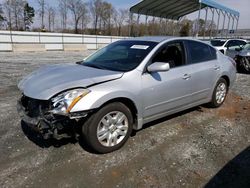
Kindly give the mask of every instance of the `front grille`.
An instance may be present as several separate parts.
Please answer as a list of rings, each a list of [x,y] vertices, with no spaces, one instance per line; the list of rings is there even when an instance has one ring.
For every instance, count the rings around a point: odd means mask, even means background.
[[[21,99],[21,103],[23,107],[24,107],[26,112],[29,117],[38,117],[42,114],[49,109],[49,101],[41,100],[34,99],[26,96],[24,94]]]

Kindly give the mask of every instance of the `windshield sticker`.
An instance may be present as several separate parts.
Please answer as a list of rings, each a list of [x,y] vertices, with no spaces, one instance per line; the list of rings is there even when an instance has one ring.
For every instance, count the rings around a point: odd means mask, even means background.
[[[149,46],[143,45],[134,45],[130,47],[133,49],[141,49],[145,50],[149,48]]]

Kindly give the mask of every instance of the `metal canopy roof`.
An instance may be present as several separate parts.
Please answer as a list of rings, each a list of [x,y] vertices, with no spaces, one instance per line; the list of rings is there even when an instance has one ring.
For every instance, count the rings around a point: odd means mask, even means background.
[[[201,5],[201,8],[209,7],[221,10],[237,17],[239,16],[239,12],[236,11],[215,2],[216,1],[210,0],[144,0],[130,8],[130,12],[145,15],[158,17],[177,20],[180,18],[188,14],[199,10]]]

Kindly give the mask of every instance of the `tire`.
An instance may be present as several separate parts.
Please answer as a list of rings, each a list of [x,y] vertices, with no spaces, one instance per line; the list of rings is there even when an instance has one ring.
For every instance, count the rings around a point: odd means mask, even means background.
[[[114,102],[107,105],[103,107],[95,113],[90,116],[84,124],[82,128],[82,132],[85,139],[89,146],[95,151],[99,153],[108,153],[117,150],[123,146],[128,139],[132,131],[133,123],[133,117],[130,110],[127,106],[122,103],[118,102]]]
[[[238,73],[240,73],[244,72],[242,66],[237,62],[236,68]]]
[[[246,57],[242,57],[241,62],[240,61],[241,65],[242,71],[244,71],[244,73],[248,73],[249,75],[250,71],[250,59],[249,59]]]
[[[213,108],[217,108],[221,106],[224,102],[226,98],[228,91],[228,85],[227,81],[223,78],[220,78],[217,83],[214,89],[211,102],[210,101],[209,106]]]

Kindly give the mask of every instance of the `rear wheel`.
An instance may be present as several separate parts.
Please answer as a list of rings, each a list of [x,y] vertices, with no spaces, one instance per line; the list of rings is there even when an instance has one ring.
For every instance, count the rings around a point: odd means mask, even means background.
[[[228,92],[228,84],[224,78],[220,78],[217,83],[215,88],[213,92],[212,101],[210,102],[210,106],[215,108],[221,106],[224,102],[226,98],[226,96]]]
[[[99,153],[106,153],[114,151],[118,149],[123,146],[129,137],[132,131],[133,118],[131,113],[128,107],[122,103],[116,102],[107,105],[102,108],[90,117],[85,123],[82,129],[85,139],[91,147],[94,150]]]

